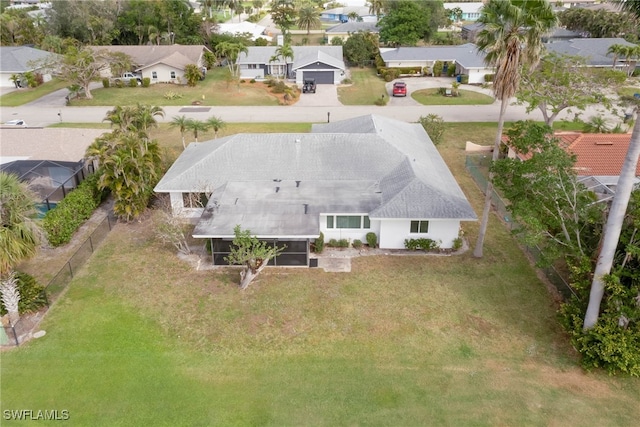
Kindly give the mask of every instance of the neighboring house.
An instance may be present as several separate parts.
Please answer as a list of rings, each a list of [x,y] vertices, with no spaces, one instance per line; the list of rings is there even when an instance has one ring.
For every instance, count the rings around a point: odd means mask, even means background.
[[[481,10],[484,5],[482,2],[456,2],[450,3],[448,2],[443,4],[444,8],[450,11],[451,9],[459,8],[462,12],[462,21],[475,21],[479,18],[481,14]]]
[[[84,161],[86,149],[99,136],[105,133],[104,129],[41,128],[12,129],[3,128],[0,131],[0,138],[2,142],[2,149],[0,159],[0,169],[4,171],[18,175],[23,182],[27,182],[40,198],[38,208],[42,214],[51,209],[94,170],[93,165]]]
[[[327,29],[325,32],[328,44],[330,44],[334,38],[340,38],[344,43],[350,36],[350,35],[361,31],[364,32],[368,32],[377,34],[380,32],[376,22],[359,22],[349,21],[351,22],[342,23]]]
[[[259,38],[262,38],[268,41],[272,41],[272,37],[266,34],[266,27],[247,21],[243,21],[239,23],[221,23],[217,24],[217,32],[220,34],[230,34],[235,36],[249,34],[252,41],[254,41]]]
[[[560,54],[577,55],[586,59],[586,65],[592,67],[613,67],[613,54],[607,54],[609,47],[617,44],[632,47],[636,45],[621,38],[575,38],[570,40],[560,41],[545,44],[546,49],[550,52],[554,52]],[[626,64],[626,59],[622,57],[617,59],[616,68]]]
[[[393,68],[422,67],[424,72],[428,74],[436,61],[440,61],[444,63],[447,69],[450,67],[455,67],[455,75],[468,75],[470,84],[484,83],[484,76],[494,72],[492,67],[488,67],[484,62],[484,55],[478,52],[476,45],[468,43],[463,45],[449,46],[411,47],[387,48],[380,48],[380,54],[386,67]]]
[[[49,58],[56,57],[58,55],[45,51],[26,46],[0,46],[0,87],[16,87],[11,78],[14,74],[20,76],[27,72],[41,73],[44,82],[51,81],[51,71],[40,67],[36,63],[45,61]]]
[[[355,13],[359,16],[358,20],[366,22],[378,22],[378,17],[370,12],[368,6],[349,6],[347,7],[342,7],[330,9],[321,12],[320,19],[324,21],[340,22],[345,23],[350,21],[349,15]]]
[[[466,41],[473,43],[475,42],[478,33],[484,26],[484,24],[473,22],[475,23],[468,24],[461,27],[461,38]]]
[[[542,37],[543,43],[550,43],[560,41],[565,41],[573,39],[582,37],[581,34],[573,31],[562,28],[555,28],[551,33]]]
[[[627,153],[631,137],[630,133],[616,134],[596,134],[576,132],[556,132],[555,137],[559,139],[561,146],[568,152],[576,155],[576,160],[574,169],[580,178],[591,178],[591,181],[605,186],[611,190],[615,190],[623,163]],[[507,157],[525,160],[531,155],[523,155],[516,152],[513,148],[509,147]],[[636,177],[640,178],[640,164],[636,168]],[[502,141],[507,141],[505,136]],[[640,179],[635,181],[640,184]]]
[[[250,230],[253,235],[287,248],[275,265],[309,265],[309,245],[323,233],[325,241],[332,239],[366,240],[367,232],[376,233],[380,248],[404,248],[404,239],[427,238],[440,242],[442,248],[451,248],[459,234],[461,221],[476,221],[477,216],[421,124],[403,122],[375,115],[370,115],[332,123],[313,125],[311,133],[271,134],[239,134],[202,143],[191,143],[182,153],[156,186],[155,193],[169,193],[174,214],[198,219],[192,237],[211,241],[214,264],[223,264],[237,225]],[[200,197],[203,192],[207,196],[206,208],[191,205],[190,201]]]
[[[135,71],[140,73],[143,78],[149,77],[152,84],[157,83],[169,83],[186,84],[186,80],[184,77],[184,71],[187,64],[196,64],[200,69],[205,65],[204,58],[204,53],[210,50],[204,45],[175,45],[113,46],[93,46],[92,48],[98,50],[107,50],[113,52],[121,52],[129,55],[132,59]]]
[[[292,46],[294,58],[278,58],[272,62],[278,48],[274,46],[254,47],[248,47],[247,53],[241,53],[237,61],[240,69],[240,78],[261,80],[269,76],[284,76],[288,79],[294,80],[298,85],[302,85],[304,78],[315,78],[317,84],[338,84],[343,80],[346,68],[343,58],[342,46]]]

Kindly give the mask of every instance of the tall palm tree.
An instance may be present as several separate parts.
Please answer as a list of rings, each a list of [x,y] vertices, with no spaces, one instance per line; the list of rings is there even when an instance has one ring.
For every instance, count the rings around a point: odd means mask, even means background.
[[[368,0],[369,8],[369,12],[379,17],[383,14],[384,10],[384,4],[386,0]]]
[[[493,161],[498,159],[501,139],[504,123],[504,115],[510,99],[517,91],[523,65],[534,66],[538,63],[543,47],[541,37],[556,26],[557,18],[548,2],[544,0],[489,0],[484,6],[478,22],[485,25],[478,34],[476,43],[478,50],[485,53],[485,62],[489,65],[495,67],[493,90],[495,97],[501,101],[497,134],[494,142]],[[491,172],[486,190],[484,208],[477,241],[474,250],[474,257],[482,257],[484,240],[487,228],[491,206],[493,188]]]
[[[214,130],[214,138],[217,138],[218,134],[218,131],[225,127],[227,123],[223,121],[220,117],[212,116],[206,122],[207,125]]]
[[[286,78],[288,74],[288,70],[287,59],[294,59],[294,53],[292,47],[287,42],[283,45],[279,46],[276,50],[274,55],[270,58],[270,62],[276,62],[281,59],[284,63],[284,77]]]
[[[613,54],[613,62],[612,67],[615,68],[619,57],[625,47],[626,46],[618,44],[614,44],[609,47],[607,51],[607,55],[612,54]]]
[[[39,234],[37,226],[32,217],[35,212],[35,197],[25,184],[19,181],[16,175],[0,172],[0,278],[5,278],[20,261],[35,255],[38,245]]]
[[[184,115],[180,116],[174,116],[169,124],[169,126],[173,128],[177,127],[179,129],[181,136],[182,140],[183,148],[186,148],[185,137],[185,133],[187,129],[188,121],[189,119]]]
[[[200,120],[193,119],[189,119],[187,123],[187,129],[193,132],[194,136],[195,142],[198,143],[198,137],[199,133],[201,133],[205,132],[209,129],[209,125],[207,123]]]
[[[317,29],[321,27],[321,23],[318,13],[314,6],[308,5],[301,8],[298,12],[298,18],[296,22],[299,28],[307,30],[307,35],[309,35],[311,29]]]
[[[588,305],[585,315],[583,326],[585,330],[593,328],[599,319],[600,307],[604,294],[604,277],[610,274],[615,254],[633,187],[637,165],[640,157],[640,120],[636,120],[632,133],[628,149],[619,177],[615,192],[604,229],[601,247],[598,257],[591,285]],[[640,1],[619,1],[618,3],[621,9],[640,18]]]

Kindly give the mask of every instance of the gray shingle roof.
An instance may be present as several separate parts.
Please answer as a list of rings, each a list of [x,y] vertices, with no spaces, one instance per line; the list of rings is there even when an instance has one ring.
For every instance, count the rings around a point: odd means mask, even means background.
[[[479,52],[476,45],[471,43],[460,45],[450,46],[412,47],[401,47],[393,49],[380,49],[381,58],[386,62],[393,61],[401,61],[408,62],[412,61],[439,60],[445,61],[449,60],[458,62],[463,66],[467,68],[476,67],[484,67],[484,55]]]
[[[241,224],[259,236],[317,236],[319,213],[366,213],[372,218],[458,219],[473,220],[477,217],[457,183],[420,124],[410,124],[372,115],[343,121],[313,126],[311,134],[239,134],[203,143],[189,145],[155,188],[156,192],[182,192],[214,190],[209,204],[194,232],[196,236],[231,236],[235,224]]]
[[[293,70],[313,62],[319,61],[338,68],[345,69],[343,58],[342,46],[292,46],[293,54]],[[276,54],[277,47],[273,46],[254,46],[248,48],[247,53],[242,52],[239,56],[237,62],[240,64],[284,64],[284,60],[280,58],[276,61],[270,61]],[[287,58],[289,64],[292,58]]]
[[[607,51],[610,46],[617,44],[628,46],[636,46],[621,38],[574,38],[574,39],[563,41],[557,41],[545,44],[547,51],[558,53],[581,56],[587,59],[587,64],[594,66],[611,66],[613,59],[612,55],[607,56]]]
[[[22,73],[34,70],[34,66],[32,62],[43,60],[51,56],[57,56],[56,54],[26,46],[0,46],[0,70],[4,73]]]
[[[196,63],[202,54],[210,49],[203,45],[179,45],[175,44],[173,45],[128,46],[91,46],[96,50],[106,50],[112,52],[121,52],[129,55],[132,59],[135,65],[144,67],[149,65],[158,63],[167,60],[171,62],[167,65],[177,65],[176,53],[185,58],[188,63]],[[186,60],[182,59],[178,62],[182,63]]]
[[[379,33],[379,27],[377,26],[377,22],[358,22],[350,21],[348,22],[339,24],[327,29],[325,33],[354,33],[360,31],[368,31],[374,33]]]

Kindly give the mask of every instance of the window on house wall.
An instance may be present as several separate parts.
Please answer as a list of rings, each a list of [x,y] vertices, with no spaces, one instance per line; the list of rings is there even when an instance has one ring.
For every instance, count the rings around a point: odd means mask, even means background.
[[[370,227],[370,220],[368,216],[364,216],[344,215],[328,215],[327,218],[327,228],[350,229],[362,229],[360,228],[369,229]]]
[[[248,69],[257,69],[257,64],[248,64]]]
[[[428,233],[429,223],[429,221],[411,221],[410,228],[410,232],[413,233]]]
[[[188,208],[203,208],[208,204],[209,194],[205,193],[183,193],[183,207]]]
[[[157,79],[157,73],[158,72],[154,71],[152,73],[152,79]]]
[[[176,73],[175,71],[171,71],[171,75],[170,73],[171,79],[175,79],[176,77]]]

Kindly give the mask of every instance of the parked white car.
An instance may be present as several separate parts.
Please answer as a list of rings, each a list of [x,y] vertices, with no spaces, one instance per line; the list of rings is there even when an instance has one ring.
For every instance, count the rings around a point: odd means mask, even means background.
[[[28,126],[24,120],[20,119],[16,119],[14,120],[8,121],[4,123],[4,125],[9,126],[15,126],[26,127]]]

